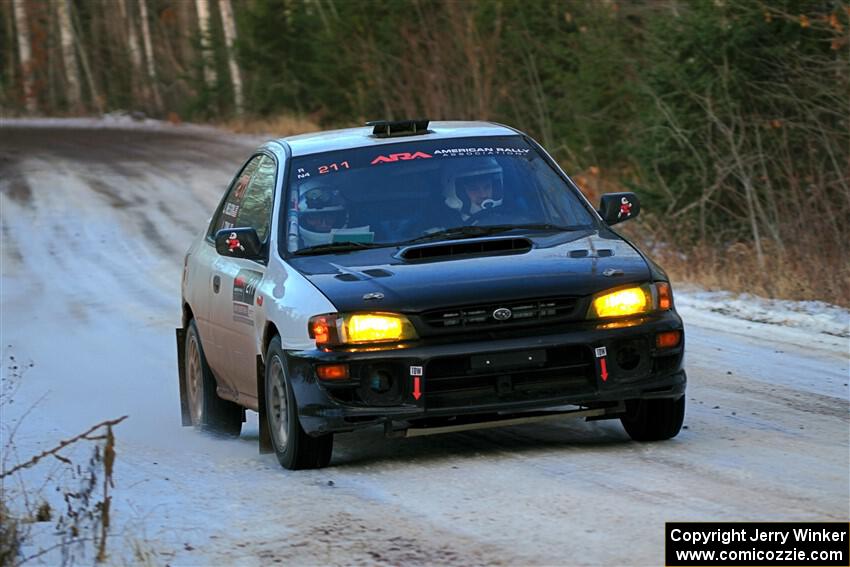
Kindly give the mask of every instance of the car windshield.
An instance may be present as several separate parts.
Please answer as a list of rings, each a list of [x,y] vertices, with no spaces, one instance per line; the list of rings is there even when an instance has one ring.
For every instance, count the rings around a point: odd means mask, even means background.
[[[593,225],[593,217],[578,195],[535,149],[519,136],[428,140],[408,140],[402,143],[369,146],[292,158],[289,178],[289,193],[286,202],[286,248],[291,253],[342,251],[431,240],[466,238],[509,231],[515,228],[530,230],[570,230]]]

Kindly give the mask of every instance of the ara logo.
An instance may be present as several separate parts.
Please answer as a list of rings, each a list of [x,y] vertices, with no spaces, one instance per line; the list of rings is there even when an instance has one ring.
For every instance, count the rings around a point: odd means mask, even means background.
[[[382,163],[419,159],[432,158],[433,156],[424,152],[417,152],[413,153],[405,152],[391,154],[387,156],[379,156],[372,160],[371,165]]]

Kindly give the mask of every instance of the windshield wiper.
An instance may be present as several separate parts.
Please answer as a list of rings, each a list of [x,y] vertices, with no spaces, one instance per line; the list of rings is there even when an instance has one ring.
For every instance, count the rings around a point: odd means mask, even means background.
[[[318,245],[300,249],[294,252],[293,255],[298,255],[319,254],[341,252],[364,249],[385,247],[389,244],[356,242],[349,241],[347,242],[336,242]]]
[[[562,226],[550,224],[509,224],[511,225],[469,226],[463,226],[450,228],[421,236],[413,239],[398,243],[406,245],[435,240],[458,238],[471,238],[490,235],[517,229],[564,231],[576,230],[574,227]]]

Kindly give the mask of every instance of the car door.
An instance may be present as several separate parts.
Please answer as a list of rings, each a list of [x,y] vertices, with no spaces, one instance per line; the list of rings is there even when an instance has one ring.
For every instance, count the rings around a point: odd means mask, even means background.
[[[258,261],[218,255],[212,266],[212,276],[218,287],[218,292],[214,292],[211,313],[211,319],[221,359],[221,378],[241,396],[252,393],[256,388],[256,348],[255,311],[258,307],[256,291],[265,273],[265,260]],[[254,227],[267,252],[270,235],[270,224],[277,169],[276,159],[268,155],[263,155],[255,166],[249,162],[250,176],[242,176],[222,208],[222,221],[219,229]]]
[[[195,313],[207,361],[217,379],[220,388],[227,389],[233,397],[236,393],[236,385],[229,381],[227,368],[229,361],[226,345],[223,341],[219,311],[221,310],[223,293],[219,263],[221,259],[215,248],[214,237],[217,231],[223,228],[232,228],[236,221],[235,212],[253,175],[261,162],[263,155],[254,155],[246,162],[234,178],[212,218],[206,234],[206,241],[195,254],[196,274],[193,281],[196,282],[198,299]]]

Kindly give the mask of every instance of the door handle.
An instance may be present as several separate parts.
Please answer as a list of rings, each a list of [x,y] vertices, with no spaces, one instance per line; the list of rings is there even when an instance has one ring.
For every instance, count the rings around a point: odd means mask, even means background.
[[[219,275],[214,275],[212,282],[213,289],[214,293],[218,293],[220,289],[221,280]]]

